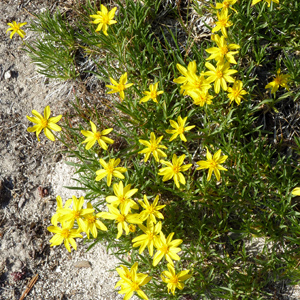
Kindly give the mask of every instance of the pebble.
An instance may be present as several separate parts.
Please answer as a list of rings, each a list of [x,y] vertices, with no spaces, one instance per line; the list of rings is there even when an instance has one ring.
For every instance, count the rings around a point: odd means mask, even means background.
[[[11,71],[9,70],[5,72],[4,76],[5,80],[9,80],[11,77]]]
[[[79,261],[75,263],[74,266],[74,267],[79,268],[87,268],[91,267],[91,263],[87,261]]]
[[[19,271],[20,271],[23,265],[21,261],[22,260],[17,259],[14,264],[12,268],[12,271],[16,271],[14,272]]]
[[[24,198],[26,197],[21,197],[18,203],[18,208],[21,209],[26,199]]]

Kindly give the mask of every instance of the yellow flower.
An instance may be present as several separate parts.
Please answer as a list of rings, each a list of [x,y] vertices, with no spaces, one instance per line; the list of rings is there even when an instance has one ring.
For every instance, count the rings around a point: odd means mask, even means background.
[[[97,176],[95,180],[98,181],[99,181],[105,177],[106,175],[107,177],[107,186],[109,186],[111,185],[112,177],[114,176],[120,179],[124,179],[125,178],[123,174],[120,174],[127,171],[127,169],[123,167],[117,167],[121,160],[119,158],[117,159],[110,159],[108,163],[106,163],[103,159],[99,159],[100,164],[101,164],[104,169],[97,170],[96,173]]]
[[[226,171],[228,170],[219,164],[221,164],[225,162],[225,161],[228,157],[227,155],[223,156],[221,156],[221,149],[220,149],[212,156],[208,149],[207,150],[207,154],[206,156],[207,160],[205,161],[199,161],[196,163],[200,166],[195,170],[208,169],[209,169],[208,175],[207,178],[208,182],[211,178],[212,172],[215,174],[218,181],[220,180],[220,171],[218,170],[222,170]]]
[[[204,50],[210,54],[212,54],[205,60],[209,60],[214,59],[219,62],[223,62],[225,57],[228,62],[232,64],[237,64],[236,60],[235,60],[233,55],[237,54],[239,52],[237,51],[230,51],[233,50],[238,49],[241,47],[239,45],[235,44],[230,44],[228,45],[224,37],[225,36],[220,36],[216,34],[211,37],[214,42],[216,42],[216,43],[218,47],[214,47]]]
[[[106,201],[117,207],[120,205],[120,210],[123,211],[129,206],[129,208],[138,209],[139,209],[139,207],[136,202],[131,199],[130,198],[139,190],[137,189],[130,189],[132,185],[128,184],[124,189],[123,183],[121,180],[118,185],[116,182],[113,186],[113,191],[116,196],[110,196],[106,197]]]
[[[187,171],[192,165],[193,164],[189,164],[182,166],[183,162],[184,162],[185,156],[183,153],[178,159],[176,154],[174,154],[172,158],[172,163],[167,161],[161,160],[160,162],[163,164],[167,165],[167,167],[161,168],[159,171],[158,175],[161,175],[165,177],[163,177],[163,181],[167,181],[173,178],[177,188],[180,188],[180,184],[181,182],[184,186],[186,184],[186,180],[181,172]]]
[[[191,73],[189,77],[189,81],[181,86],[181,90],[180,92],[184,94],[182,95],[186,95],[191,91],[204,92],[208,91],[211,87],[212,86],[208,83],[203,74],[199,76],[194,73]]]
[[[122,278],[125,278],[129,280],[132,280],[134,272],[135,273],[136,273],[138,266],[138,262],[135,262],[129,271],[126,266],[122,265],[119,266],[122,268],[116,268],[117,271],[121,278],[116,284],[114,288],[116,288],[123,285],[122,284],[126,281]]]
[[[178,70],[183,76],[177,78],[173,80],[176,83],[183,84],[180,90],[180,94],[186,95],[188,91],[198,90],[199,91],[203,91],[203,92],[209,89],[210,85],[206,80],[202,73],[199,77],[196,73],[197,69],[196,61],[193,61],[188,64],[188,68],[187,69],[182,66],[179,64],[176,65]]]
[[[60,216],[58,219],[59,222],[64,223],[66,222],[69,223],[73,226],[74,225],[74,221],[76,220],[78,225],[82,231],[85,231],[85,224],[83,220],[83,217],[94,212],[94,208],[89,208],[83,209],[82,207],[84,203],[84,198],[83,196],[78,199],[74,196],[72,196],[73,204],[73,208],[63,208],[59,209],[59,212]]]
[[[199,92],[199,91],[194,90],[192,91],[188,91],[187,94],[193,99],[193,103],[202,107],[206,104],[210,105],[212,103],[212,99],[215,98],[209,94],[208,91],[203,92]]]
[[[165,92],[161,91],[157,91],[158,86],[158,82],[154,84],[150,84],[149,89],[151,90],[149,91],[144,91],[143,94],[146,95],[146,96],[141,99],[140,102],[140,103],[149,101],[151,98],[154,102],[158,103],[157,98],[157,96],[162,94]]]
[[[29,121],[38,124],[28,128],[27,129],[28,132],[36,132],[36,134],[38,141],[40,141],[39,136],[40,132],[44,129],[44,133],[48,139],[49,138],[51,141],[55,141],[55,138],[51,131],[52,130],[57,131],[61,131],[61,127],[56,124],[54,123],[56,123],[61,119],[62,115],[57,116],[49,119],[51,111],[49,106],[46,106],[44,110],[44,117],[38,112],[36,110],[32,110],[32,114],[36,117],[32,117],[26,116]]]
[[[292,190],[292,195],[299,196],[300,196],[300,187],[297,187]]]
[[[277,71],[277,75],[273,81],[269,83],[265,86],[265,89],[271,88],[271,93],[275,94],[279,87],[280,85],[288,90],[289,90],[288,83],[289,79],[289,75],[286,75],[280,74],[281,70],[279,68]]]
[[[156,205],[158,204],[159,196],[157,195],[154,200],[152,204],[150,204],[148,200],[146,195],[144,195],[144,202],[141,200],[139,200],[139,204],[145,209],[140,213],[140,219],[144,221],[149,219],[154,223],[156,223],[156,218],[160,219],[164,219],[164,216],[158,211],[161,209],[165,207],[167,205]]]
[[[164,256],[169,263],[173,265],[173,263],[172,259],[175,260],[180,260],[180,257],[176,254],[182,250],[176,246],[179,246],[183,241],[180,239],[172,240],[174,233],[174,232],[170,233],[166,239],[164,234],[162,233],[164,232],[160,232],[160,237],[158,238],[154,241],[154,245],[157,250],[153,258],[153,266],[156,266]]]
[[[73,199],[71,198],[67,200],[64,206],[63,207],[62,198],[59,196],[56,197],[57,204],[57,208],[56,213],[52,216],[51,221],[51,223],[55,226],[57,226],[58,220],[61,215],[60,213],[60,209],[65,208],[69,208],[69,207],[72,203]]]
[[[222,10],[220,15],[218,11],[217,14],[218,21],[215,22],[215,23],[217,26],[212,29],[212,33],[216,32],[220,30],[225,38],[227,38],[227,32],[226,28],[232,26],[233,24],[230,20],[229,22],[228,10]]]
[[[139,214],[130,214],[129,212],[130,208],[127,207],[124,211],[120,211],[115,207],[112,205],[107,205],[109,212],[102,212],[98,214],[101,218],[113,220],[115,220],[115,223],[117,223],[117,227],[118,231],[117,238],[118,240],[120,238],[123,232],[123,230],[125,231],[126,235],[128,235],[130,231],[127,223],[136,224],[141,224],[142,220],[140,218]]]
[[[152,153],[156,161],[159,162],[159,157],[167,157],[167,155],[159,148],[163,149],[167,149],[167,147],[163,145],[159,145],[163,137],[164,136],[160,136],[160,137],[156,139],[154,132],[151,132],[150,136],[150,140],[149,142],[145,140],[139,140],[140,143],[147,147],[147,148],[144,149],[138,152],[138,153],[142,154],[146,154],[145,155],[144,161],[147,162],[151,153]]]
[[[187,141],[183,133],[190,130],[196,126],[194,125],[185,127],[185,124],[187,120],[187,118],[186,116],[183,120],[180,115],[177,119],[178,123],[173,120],[170,120],[170,125],[174,128],[173,130],[167,129],[166,132],[170,134],[173,134],[171,138],[168,140],[170,141],[174,140],[179,135],[181,140],[185,142]]]
[[[132,224],[129,224],[128,227],[130,232],[134,233],[136,230],[136,226]]]
[[[216,9],[221,9],[227,12],[228,12],[228,8],[232,9],[233,10],[237,13],[237,11],[229,5],[233,5],[238,1],[236,0],[225,0],[221,3],[216,3],[216,4],[215,8],[212,4],[212,7]]]
[[[97,14],[95,15],[90,15],[90,17],[96,19],[91,22],[94,24],[99,24],[96,30],[95,31],[97,32],[102,30],[105,35],[108,36],[107,32],[108,26],[109,25],[111,25],[117,23],[117,21],[116,20],[112,20],[114,17],[117,7],[115,7],[110,11],[108,12],[107,8],[103,5],[101,3],[101,11],[97,11]]]
[[[148,300],[148,298],[144,292],[140,289],[140,286],[142,286],[148,283],[148,282],[153,278],[147,275],[148,274],[137,273],[138,263],[136,262],[132,267],[130,271],[124,266],[120,266],[124,269],[119,268],[115,268],[119,274],[121,278],[121,280],[116,284],[115,288],[119,286],[121,286],[121,290],[117,293],[121,294],[125,294],[123,300],[127,300],[131,298],[132,297],[134,292],[136,292],[142,299],[147,300]]]
[[[177,63],[176,66],[178,70],[183,76],[181,76],[177,78],[174,79],[173,82],[179,84],[183,84],[189,81],[190,74],[196,73],[197,71],[197,67],[195,59],[194,61],[190,62],[187,69],[181,65]]]
[[[6,32],[7,33],[9,31],[13,31],[10,34],[10,39],[12,39],[13,35],[16,33],[23,39],[26,34],[22,29],[19,29],[23,26],[27,24],[27,22],[21,23],[16,23],[16,21],[11,22],[13,23],[7,23],[8,26],[11,26],[11,28],[8,28]]]
[[[47,227],[47,230],[55,234],[50,240],[51,245],[50,246],[50,247],[58,245],[60,245],[63,241],[66,248],[70,253],[71,251],[70,244],[76,250],[77,250],[77,246],[75,241],[74,238],[83,238],[83,236],[82,235],[78,233],[78,229],[72,229],[73,224],[69,224],[63,223],[61,228],[57,226],[51,226]]]
[[[115,142],[111,139],[104,136],[108,134],[114,129],[112,128],[106,129],[100,132],[98,132],[96,127],[94,123],[91,120],[90,122],[92,131],[89,131],[81,130],[81,133],[86,137],[88,137],[81,143],[87,143],[85,148],[88,150],[94,145],[96,141],[98,142],[99,146],[105,150],[107,150],[108,147],[107,144],[112,144]]]
[[[272,1],[275,3],[279,4],[279,0],[265,0],[268,4],[268,6],[269,8]],[[261,1],[262,0],[253,0],[251,5],[253,6],[254,5]]]
[[[227,89],[227,83],[225,82],[229,82],[233,83],[234,82],[234,78],[229,75],[231,75],[237,72],[237,70],[229,69],[231,64],[227,63],[223,64],[224,63],[218,63],[216,69],[211,63],[207,62],[206,61],[205,66],[211,71],[207,71],[206,70],[205,75],[210,77],[206,78],[209,83],[214,82],[214,90],[217,95],[220,91],[220,87],[222,87],[222,89],[226,91]]]
[[[163,271],[161,275],[163,282],[167,283],[168,293],[172,292],[173,295],[175,295],[175,289],[177,288],[181,290],[184,288],[184,284],[183,282],[191,277],[193,275],[188,274],[189,272],[189,270],[185,270],[180,272],[177,274],[176,274],[174,266],[172,264],[168,263],[167,265],[168,269],[168,271]]]
[[[107,85],[105,86],[112,89],[112,91],[110,91],[106,94],[119,93],[120,95],[120,97],[123,101],[125,97],[124,90],[132,86],[134,84],[132,83],[125,84],[127,83],[127,72],[125,72],[120,78],[119,83],[112,78],[110,76],[110,80],[113,85]]]
[[[228,97],[230,100],[230,105],[234,100],[239,106],[240,104],[240,103],[243,98],[242,96],[248,93],[244,90],[243,89],[243,84],[240,80],[236,80],[233,85],[233,87],[228,87],[227,91],[228,93]]]
[[[97,219],[102,215],[100,215],[101,213],[96,214],[92,213],[84,216],[83,222],[85,223],[85,227],[84,231],[86,232],[88,238],[90,238],[89,235],[90,231],[95,239],[96,238],[97,238],[98,233],[97,229],[99,229],[103,231],[107,231],[107,227],[99,220]],[[93,209],[92,205],[91,203],[87,203],[87,208],[89,209]]]
[[[147,227],[141,224],[138,225],[140,229],[145,233],[135,238],[132,240],[133,244],[134,242],[133,247],[140,247],[139,252],[139,254],[142,254],[146,247],[148,248],[149,254],[152,258],[153,254],[153,248],[155,239],[157,239],[162,227],[162,226],[161,222],[158,222],[155,226],[154,223],[149,219],[147,219]]]

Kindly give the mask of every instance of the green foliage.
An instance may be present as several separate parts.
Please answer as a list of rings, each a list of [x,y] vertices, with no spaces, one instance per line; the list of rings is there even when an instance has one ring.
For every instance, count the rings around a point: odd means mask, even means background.
[[[59,11],[52,17],[48,11],[43,14],[37,15],[38,20],[36,22],[31,24],[31,30],[40,35],[40,39],[33,43],[33,45],[27,44],[25,49],[29,54],[33,61],[38,67],[39,72],[51,78],[58,78],[63,80],[74,79],[78,76],[78,72],[76,70],[75,55],[76,57],[77,46],[75,41],[74,30],[64,19]]]
[[[264,1],[252,6],[250,1],[238,1],[234,6],[238,13],[231,11],[233,26],[229,28],[229,42],[241,45],[237,56],[238,64],[230,67],[239,71],[234,76],[243,82],[243,86],[247,93],[239,105],[230,102],[226,92],[222,90],[219,94],[209,91],[214,97],[211,105],[194,105],[190,97],[181,94],[173,79],[181,76],[175,65],[180,64],[186,68],[191,61],[196,60],[198,74],[204,72],[207,55],[205,49],[216,46],[209,38],[197,38],[198,32],[193,35],[193,18],[209,14],[216,19],[215,10],[199,1],[190,2],[186,8],[176,5],[167,7],[165,1],[157,0],[148,1],[117,0],[114,5],[118,7],[117,23],[109,26],[108,37],[101,32],[96,32],[89,16],[99,10],[90,0],[73,8],[76,19],[69,20],[58,11],[52,16],[47,12],[38,16],[38,20],[31,28],[41,35],[33,45],[26,45],[35,63],[40,67],[39,71],[49,77],[80,80],[84,73],[109,83],[109,76],[118,81],[122,74],[128,72],[128,81],[135,85],[125,90],[126,98],[122,101],[117,97],[112,97],[108,102],[100,99],[92,103],[83,99],[73,102],[73,113],[65,116],[61,140],[67,147],[67,154],[79,158],[76,164],[79,180],[86,192],[86,197],[99,211],[105,202],[105,197],[113,195],[113,188],[106,185],[106,179],[95,181],[96,171],[100,169],[99,159],[121,158],[121,166],[127,167],[123,186],[130,184],[139,190],[135,196],[141,200],[146,193],[150,202],[159,194],[160,204],[165,204],[163,226],[164,235],[175,232],[174,238],[183,240],[181,258],[175,265],[177,271],[188,269],[192,277],[187,280],[183,291],[176,289],[175,296],[167,293],[166,284],[161,281],[160,274],[167,268],[164,261],[154,268],[147,249],[140,255],[137,248],[132,247],[132,239],[143,233],[140,229],[116,240],[117,229],[112,221],[104,221],[109,229],[106,233],[99,231],[97,239],[88,241],[92,246],[104,239],[128,269],[138,260],[140,272],[148,274],[154,278],[142,288],[150,299],[178,299],[188,295],[197,299],[266,299],[273,296],[269,287],[275,282],[288,279],[295,284],[299,274],[299,207],[296,198],[292,198],[291,191],[299,181],[298,159],[300,140],[295,134],[295,143],[286,143],[287,137],[279,134],[276,116],[287,110],[292,121],[292,106],[285,108],[286,103],[296,103],[299,97],[300,64],[299,59],[299,1],[280,1],[279,5],[272,3],[269,9]],[[145,163],[140,152],[144,147],[139,140],[149,140],[151,131],[158,137],[163,135],[162,144],[166,146],[167,161],[171,161],[173,154],[186,156],[184,164],[193,163],[192,168],[183,173],[187,183],[178,189],[172,179],[164,182],[158,172],[163,165],[152,157]],[[94,122],[99,130],[115,127],[111,137],[116,142],[106,151],[96,145],[87,151],[82,143],[84,138],[80,130],[90,130],[89,120]],[[229,157],[224,164],[228,171],[221,171],[221,181],[217,182],[215,175],[207,181],[207,170],[196,170],[198,161],[205,160],[206,146],[212,154],[219,149]],[[178,137],[170,143],[166,130],[171,128],[169,120],[177,120],[177,116],[188,117],[188,125],[195,125],[194,129],[185,133],[188,142],[184,142]],[[273,80],[279,67],[284,74],[289,74],[289,92],[281,88],[272,96],[265,88],[266,84]],[[158,97],[158,104],[151,100],[145,103],[138,102],[155,81],[164,93]],[[83,60],[93,60],[93,71],[80,67]],[[168,27],[163,22],[167,15],[177,25]],[[295,133],[294,126],[289,126],[288,130]],[[77,117],[81,119],[82,123],[73,122]],[[129,253],[130,261],[123,259]]]

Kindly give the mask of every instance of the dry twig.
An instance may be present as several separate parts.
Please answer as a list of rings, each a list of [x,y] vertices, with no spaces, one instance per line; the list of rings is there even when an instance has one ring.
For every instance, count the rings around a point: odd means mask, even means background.
[[[23,300],[27,295],[29,293],[33,286],[36,282],[38,278],[38,274],[36,274],[31,280],[28,285],[26,289],[22,295],[19,300]]]

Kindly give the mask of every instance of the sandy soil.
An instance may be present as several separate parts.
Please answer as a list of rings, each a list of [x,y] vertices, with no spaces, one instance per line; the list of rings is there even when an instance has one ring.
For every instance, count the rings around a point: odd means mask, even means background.
[[[30,110],[35,109],[42,113],[45,106],[50,105],[53,115],[61,114],[68,109],[68,102],[73,99],[73,88],[72,83],[66,83],[47,79],[36,72],[35,68],[25,52],[21,50],[22,41],[16,34],[12,40],[6,32],[8,22],[14,21],[21,22],[31,22],[32,16],[28,13],[35,13],[43,11],[47,7],[54,10],[59,4],[62,10],[65,1],[27,0],[0,0],[0,152],[0,300],[20,299],[29,281],[38,273],[39,277],[26,299],[42,300],[75,299],[86,300],[93,299],[97,300],[122,299],[114,290],[114,286],[118,279],[114,270],[117,264],[117,259],[111,255],[107,254],[105,247],[99,244],[90,251],[86,253],[87,245],[80,244],[77,251],[70,254],[63,247],[49,248],[49,240],[52,235],[46,228],[50,225],[50,219],[56,208],[56,196],[60,194],[64,200],[74,195],[80,196],[79,192],[66,189],[64,186],[74,186],[75,182],[71,180],[74,170],[64,162],[65,158],[58,154],[60,147],[59,141],[52,143],[41,134],[41,143],[37,142],[35,135],[27,132],[26,128],[33,125],[26,119],[26,115],[32,115]],[[33,34],[27,31],[26,42],[34,39]],[[42,188],[46,190],[47,195],[43,195],[38,191]]]

